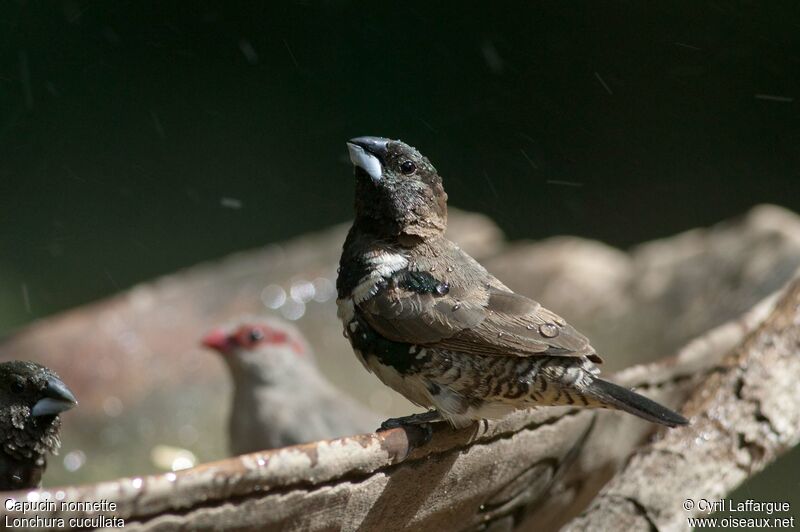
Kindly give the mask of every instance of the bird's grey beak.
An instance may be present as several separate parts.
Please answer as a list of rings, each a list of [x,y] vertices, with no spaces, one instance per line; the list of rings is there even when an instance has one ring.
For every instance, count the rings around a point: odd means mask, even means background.
[[[52,376],[47,378],[47,385],[43,392],[44,397],[35,403],[32,410],[32,414],[34,417],[50,415],[55,415],[70,409],[77,405],[77,400],[73,394],[62,381]]]
[[[387,153],[387,147],[389,139],[365,136],[366,137],[356,137],[347,142],[348,149],[351,161],[354,165],[362,169],[367,172],[375,183],[381,181],[383,170],[383,162]]]

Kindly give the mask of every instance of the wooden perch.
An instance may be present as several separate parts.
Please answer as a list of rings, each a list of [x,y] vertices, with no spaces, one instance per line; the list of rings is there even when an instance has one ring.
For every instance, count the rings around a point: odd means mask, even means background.
[[[221,527],[267,530],[321,530],[340,529],[393,530],[448,529],[455,523],[470,529],[494,523],[513,524],[533,519],[540,524],[547,515],[581,510],[582,501],[598,490],[604,478],[616,469],[654,427],[627,415],[613,412],[545,408],[519,412],[499,422],[488,422],[458,432],[439,425],[431,442],[416,449],[416,434],[397,429],[378,434],[358,436],[247,455],[175,473],[36,492],[36,497],[74,501],[114,500],[118,506],[113,515],[125,519],[128,529],[155,530],[178,528]],[[682,403],[696,382],[713,371],[722,355],[760,322],[772,306],[769,298],[734,322],[719,327],[694,342],[675,357],[643,367],[631,367],[615,379],[673,406]],[[583,477],[583,489],[564,489],[564,479],[574,479],[577,470]],[[45,516],[53,518],[92,514],[51,512]],[[10,495],[25,501],[29,494],[19,493]]]
[[[558,530],[586,508],[605,484],[623,465],[651,427],[639,423],[625,416],[608,416],[588,438],[584,450],[556,483],[540,506],[526,515],[522,529],[537,530]],[[716,328],[691,342],[674,357],[653,364],[634,366],[620,373],[616,380],[638,389],[656,399],[676,408],[701,383],[713,373],[724,356],[743,342],[746,336],[760,325],[772,311],[779,292],[765,298],[742,316]]]
[[[234,256],[143,284],[113,297],[33,324],[0,344],[0,358],[33,358],[57,369],[76,392],[82,405],[65,420],[65,451],[84,448],[89,459],[82,473],[102,458],[109,467],[140,476],[90,484],[10,494],[19,500],[114,501],[118,509],[105,515],[124,518],[128,529],[159,530],[230,527],[245,530],[449,529],[453,528],[549,530],[561,527],[590,507],[572,526],[580,528],[591,519],[610,524],[601,512],[610,508],[631,510],[632,525],[685,528],[682,500],[692,496],[709,498],[733,487],[796,440],[782,436],[798,426],[795,410],[782,410],[798,393],[780,378],[797,368],[787,361],[795,328],[787,298],[773,313],[778,292],[800,264],[800,219],[785,210],[765,205],[739,220],[649,243],[626,253],[584,239],[558,238],[536,243],[504,243],[496,227],[483,217],[453,213],[452,236],[515,289],[559,311],[588,335],[616,368],[640,362],[610,378],[676,408],[692,395],[686,410],[695,425],[667,433],[637,453],[656,427],[621,413],[546,408],[524,412],[457,432],[440,425],[430,443],[419,447],[418,434],[398,430],[313,443],[212,462],[181,472],[150,475],[130,457],[177,437],[177,428],[190,422],[205,440],[223,440],[224,375],[215,359],[196,347],[204,329],[243,312],[266,312],[262,289],[277,285],[288,292],[293,283],[333,277],[344,227]],[[331,299],[310,302],[299,325],[313,345],[326,347],[317,357],[330,376],[364,402],[380,393],[396,397],[359,366],[342,336]],[[727,450],[714,464],[718,484],[704,492],[711,453]],[[125,416],[107,417],[102,407],[109,395],[125,406]],[[680,460],[657,450],[673,441],[668,453],[680,451],[681,466],[642,473],[649,464],[676,465]],[[96,437],[109,428],[129,436],[112,445]],[[136,432],[139,419],[158,426],[157,438]],[[43,518],[93,515],[58,510],[36,514]],[[23,516],[0,507],[0,519]],[[667,501],[667,489],[683,498]],[[53,459],[48,475],[52,478],[58,463]],[[649,364],[640,363],[677,353]]]
[[[585,513],[570,524],[567,530],[682,530],[690,528],[686,517],[703,514],[696,500],[718,500],[800,441],[800,403],[797,399],[800,380],[800,278],[790,283],[775,308],[763,324],[725,358],[692,394],[683,411],[691,420],[691,426],[666,433],[660,438],[636,451],[627,466],[607,485]],[[688,499],[694,502],[692,511],[685,511],[683,502]]]

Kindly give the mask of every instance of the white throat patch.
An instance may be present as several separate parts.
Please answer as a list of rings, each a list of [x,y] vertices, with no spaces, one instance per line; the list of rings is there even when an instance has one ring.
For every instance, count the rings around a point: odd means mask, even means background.
[[[373,181],[378,182],[382,176],[382,166],[378,158],[368,152],[360,146],[351,143],[347,143],[350,159],[353,164],[361,168],[369,174]]]
[[[374,296],[378,291],[382,279],[390,277],[396,272],[405,268],[408,266],[408,259],[404,256],[400,254],[383,251],[378,251],[372,253],[366,257],[366,261],[373,268],[371,273],[362,278],[353,291],[352,296],[356,305]]]

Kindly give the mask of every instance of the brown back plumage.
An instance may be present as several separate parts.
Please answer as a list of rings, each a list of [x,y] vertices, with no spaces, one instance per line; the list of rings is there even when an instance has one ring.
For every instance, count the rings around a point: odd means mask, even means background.
[[[514,293],[454,244],[443,236],[403,251],[409,258],[409,264],[425,269],[449,287],[446,294],[420,293],[395,286],[381,292],[359,305],[367,322],[384,337],[400,342],[422,344],[469,354],[511,356],[549,355],[587,357],[594,361],[600,361],[588,340],[560,317],[529,298]]]

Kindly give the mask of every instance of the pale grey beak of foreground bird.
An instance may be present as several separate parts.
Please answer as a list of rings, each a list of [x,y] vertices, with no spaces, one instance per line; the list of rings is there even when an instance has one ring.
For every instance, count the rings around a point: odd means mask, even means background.
[[[389,139],[377,137],[356,137],[347,142],[350,159],[353,165],[362,169],[372,178],[373,182],[377,182],[381,180],[383,172],[382,159],[387,152],[387,146]]]
[[[31,412],[34,417],[52,415],[56,415],[75,407],[78,403],[74,395],[64,383],[60,379],[53,377],[48,377],[45,390],[43,392],[44,397],[35,403]]]

